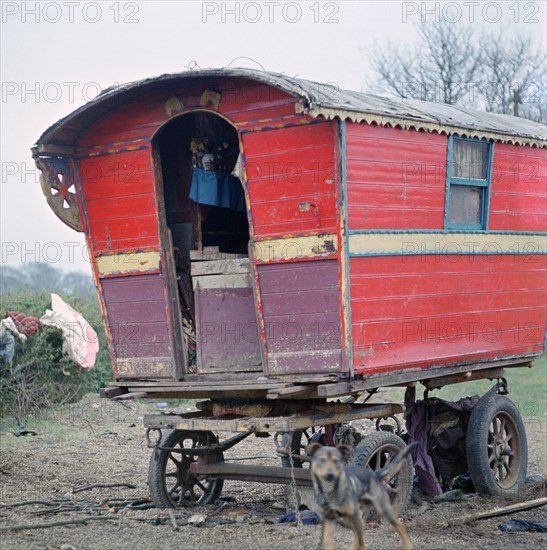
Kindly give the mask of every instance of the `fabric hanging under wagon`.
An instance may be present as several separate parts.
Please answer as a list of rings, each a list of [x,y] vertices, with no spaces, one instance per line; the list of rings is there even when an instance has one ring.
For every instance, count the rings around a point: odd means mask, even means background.
[[[244,192],[240,180],[230,174],[208,171],[198,168],[194,168],[193,171],[189,197],[196,203],[228,208],[238,211],[244,211],[245,207]]]

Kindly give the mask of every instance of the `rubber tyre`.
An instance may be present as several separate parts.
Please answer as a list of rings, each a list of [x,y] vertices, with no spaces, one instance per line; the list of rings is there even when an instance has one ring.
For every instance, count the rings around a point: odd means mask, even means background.
[[[197,461],[195,456],[184,460],[182,454],[156,448],[152,453],[149,464],[148,475],[148,483],[150,495],[155,506],[160,509],[182,507],[189,504],[194,505],[204,505],[213,503],[219,498],[223,487],[223,480],[216,478],[200,478],[188,476],[189,463]],[[213,432],[204,432],[177,430],[166,431],[158,447],[179,447],[185,442],[193,441],[195,447],[219,442]],[[169,467],[181,475],[175,479],[183,479],[185,492],[179,491],[179,499],[174,498],[167,486],[167,476],[172,472],[166,472]],[[208,463],[224,462],[223,452],[218,451],[200,458]],[[187,491],[199,487],[200,494],[195,496],[196,498],[185,498]],[[180,460],[179,468],[170,456]]]
[[[467,432],[467,457],[470,475],[477,492],[488,495],[510,497],[515,496],[523,486],[526,478],[527,470],[528,452],[525,428],[521,416],[513,402],[505,396],[494,394],[481,399],[472,411]]]
[[[390,432],[384,432],[380,431],[366,437],[357,445],[348,462],[348,465],[366,467],[375,470],[382,468],[385,464],[388,457],[392,459],[407,447],[406,443],[398,436]],[[398,473],[388,484],[391,489],[391,493],[390,497],[394,512],[397,517],[404,515],[406,511],[410,498],[414,474],[414,469],[411,457],[407,457],[403,466]]]

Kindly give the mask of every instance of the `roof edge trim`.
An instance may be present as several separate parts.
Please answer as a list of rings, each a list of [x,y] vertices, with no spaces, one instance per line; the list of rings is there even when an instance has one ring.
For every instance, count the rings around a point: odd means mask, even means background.
[[[373,124],[398,126],[405,130],[413,129],[420,130],[430,133],[434,132],[443,133],[449,135],[455,134],[475,138],[492,140],[509,144],[533,146],[539,148],[547,148],[547,140],[529,138],[522,136],[476,129],[468,127],[428,122],[417,119],[388,116],[370,113],[312,105],[301,110],[302,114],[306,114],[314,118],[321,116],[329,120],[337,118],[341,120],[349,120],[353,122]]]

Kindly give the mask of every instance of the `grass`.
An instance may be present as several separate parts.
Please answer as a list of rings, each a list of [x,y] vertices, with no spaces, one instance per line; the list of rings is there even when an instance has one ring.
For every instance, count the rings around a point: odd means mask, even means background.
[[[508,384],[509,396],[517,406],[523,417],[534,417],[544,418],[547,414],[547,358],[543,357],[535,363],[532,368],[518,368],[506,369],[505,376]],[[447,386],[439,390],[431,391],[429,395],[452,401],[477,394],[482,395],[492,387],[494,381],[486,380],[479,380]],[[402,403],[405,388],[387,388],[379,390],[378,395],[375,401],[391,401]],[[421,398],[420,391],[424,386],[418,386],[417,398]]]
[[[111,430],[116,431],[116,427],[121,424],[134,424],[142,428],[142,415],[150,413],[157,413],[163,410],[155,407],[156,403],[167,403],[167,410],[171,411],[176,410],[185,411],[193,407],[198,400],[135,399],[127,403],[123,403],[99,398],[97,393],[86,394],[79,402],[53,406],[36,412],[28,417],[24,423],[25,429],[36,432],[37,436],[14,437],[12,433],[22,428],[13,417],[0,417],[0,449],[14,445],[33,445],[39,442],[74,442],[91,437],[98,438],[106,431]]]

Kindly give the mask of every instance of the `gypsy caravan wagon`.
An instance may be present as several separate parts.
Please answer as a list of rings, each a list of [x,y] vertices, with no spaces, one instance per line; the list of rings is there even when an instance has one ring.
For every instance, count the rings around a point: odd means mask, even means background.
[[[404,409],[397,403],[374,404],[359,398],[386,386],[406,386],[406,413],[414,407],[417,382],[429,389],[483,377],[498,381],[472,410],[467,439],[467,458],[475,488],[499,495],[516,491],[526,475],[526,439],[520,414],[508,398],[503,374],[505,368],[530,366],[544,351],[546,321],[547,175],[545,127],[532,121],[438,104],[382,98],[275,73],[245,69],[213,69],[170,74],[109,89],[46,130],[33,149],[46,199],[57,216],[71,228],[85,233],[116,379],[102,394],[115,400],[136,397],[203,398],[196,412],[147,415],[144,420],[152,451],[149,481],[154,501],[161,506],[216,500],[225,478],[310,484],[309,470],[225,463],[222,453],[251,434],[275,433],[283,464],[306,465],[303,447],[310,429],[320,430],[313,437],[332,443],[352,419],[391,417]],[[354,462],[379,465],[406,443],[398,435],[382,432],[366,438],[356,447]],[[393,497],[401,508],[408,495],[411,464],[396,478]]]

